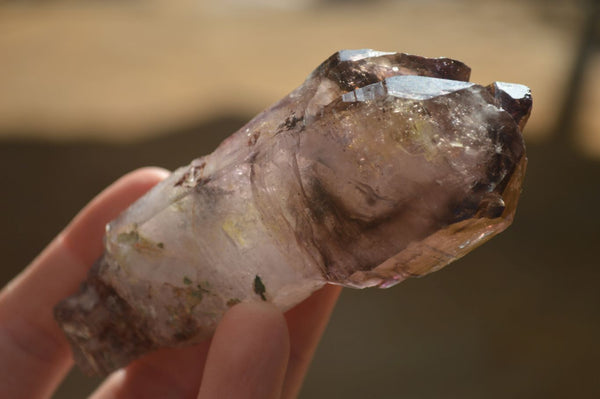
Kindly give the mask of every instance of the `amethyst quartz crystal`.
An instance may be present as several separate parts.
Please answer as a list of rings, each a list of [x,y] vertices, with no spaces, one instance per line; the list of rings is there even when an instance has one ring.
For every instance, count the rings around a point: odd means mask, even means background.
[[[105,254],[96,262],[79,292],[56,305],[55,316],[71,343],[76,361],[86,373],[105,374],[159,347],[175,347],[196,343],[209,337],[228,308],[239,302],[269,301],[286,311],[328,282],[354,288],[389,287],[409,277],[423,275],[442,268],[505,229],[513,219],[526,166],[525,148],[521,134],[532,105],[529,88],[521,85],[497,82],[485,87],[468,82],[470,69],[459,61],[369,50],[340,50],[319,66],[299,88],[265,111],[223,142],[213,153],[194,160],[187,166],[178,169],[106,227]]]

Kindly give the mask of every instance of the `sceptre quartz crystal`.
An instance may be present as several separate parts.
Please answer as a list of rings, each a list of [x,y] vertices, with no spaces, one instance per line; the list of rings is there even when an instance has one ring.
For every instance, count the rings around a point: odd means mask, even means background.
[[[526,156],[521,132],[529,115],[532,103],[529,89],[523,85],[497,82],[485,87],[468,82],[470,69],[459,61],[369,50],[339,51],[320,65],[299,88],[265,111],[224,141],[213,153],[194,160],[188,166],[179,168],[106,227],[105,252],[91,270],[80,291],[56,305],[55,316],[71,343],[76,361],[86,373],[106,374],[145,353],[160,347],[175,347],[196,343],[210,336],[227,309],[239,302],[268,301],[286,311],[326,283],[358,288],[377,286],[385,289],[411,276],[421,276],[441,268],[505,229],[513,219],[526,166]]]

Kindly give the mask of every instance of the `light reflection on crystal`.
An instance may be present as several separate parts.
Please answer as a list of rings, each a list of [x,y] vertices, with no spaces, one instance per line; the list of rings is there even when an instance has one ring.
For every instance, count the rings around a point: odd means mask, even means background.
[[[496,87],[505,92],[515,99],[522,99],[526,97],[531,95],[529,87],[519,84],[503,82],[495,82]]]

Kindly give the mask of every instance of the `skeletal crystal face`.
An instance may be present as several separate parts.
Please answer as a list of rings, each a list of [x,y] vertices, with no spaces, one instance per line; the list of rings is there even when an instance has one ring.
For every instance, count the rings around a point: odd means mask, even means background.
[[[228,307],[242,301],[271,301],[285,311],[328,282],[353,287],[388,287],[410,276],[419,276],[441,268],[506,228],[512,222],[527,161],[521,132],[531,109],[531,95],[525,86],[498,82],[486,87],[467,82],[470,69],[458,61],[363,50],[345,51],[333,55],[314,71],[302,86],[261,114],[221,144],[212,154],[196,159],[189,166],[178,169],[107,227],[105,253],[93,268],[80,293],[58,304],[55,315],[72,343],[77,362],[89,373],[106,373],[155,348],[191,344],[208,337]]]

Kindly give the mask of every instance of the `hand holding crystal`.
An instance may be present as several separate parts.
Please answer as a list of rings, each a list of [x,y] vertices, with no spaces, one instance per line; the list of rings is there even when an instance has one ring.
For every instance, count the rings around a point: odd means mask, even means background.
[[[158,350],[111,374],[91,397],[96,398],[197,398],[231,397],[242,398],[287,398],[296,396],[315,348],[339,293],[339,287],[327,286],[284,315],[268,303],[240,304],[232,307],[219,324],[212,341],[184,348]],[[160,169],[146,168],[131,173],[118,180],[92,201],[48,246],[26,269],[6,286],[0,294],[0,389],[4,398],[49,398],[72,366],[73,360],[67,339],[53,317],[53,307],[57,301],[75,291],[103,249],[102,240],[105,225],[150,188],[163,179],[168,172]]]
[[[105,375],[126,366],[126,371],[113,374],[99,393],[141,386],[135,379],[158,373],[147,386],[167,382],[197,381],[187,392],[196,392],[204,366],[204,389],[235,389],[237,381],[264,381],[256,397],[276,396],[282,385],[285,398],[294,395],[338,291],[327,284],[357,288],[393,286],[406,278],[425,275],[444,267],[510,226],[515,213],[527,163],[521,132],[531,111],[531,93],[524,85],[496,82],[484,87],[467,81],[471,70],[460,61],[367,50],[342,50],[321,63],[302,85],[241,128],[212,152],[173,172],[116,218],[121,210],[157,182],[156,171],[129,176],[129,186],[120,181],[94,201],[3,294],[0,304],[1,331],[10,343],[6,355],[25,362],[7,361],[21,378],[2,377],[15,388],[51,390],[69,365],[65,342],[50,318],[49,306],[73,291],[87,269],[94,264],[78,293],[60,301],[53,311],[73,350],[75,360],[85,373]],[[27,353],[38,365],[33,374],[48,381],[27,387],[20,383],[32,364],[14,353]],[[271,305],[288,312],[289,363],[285,325]],[[55,362],[58,351],[63,363],[61,375],[55,367],[40,367]],[[261,345],[272,340],[281,343],[260,352]],[[255,374],[272,369],[269,379]],[[218,384],[220,375],[235,383]],[[167,361],[176,352],[181,361]],[[213,345],[202,343],[213,336]],[[104,252],[100,247],[104,232]]]

